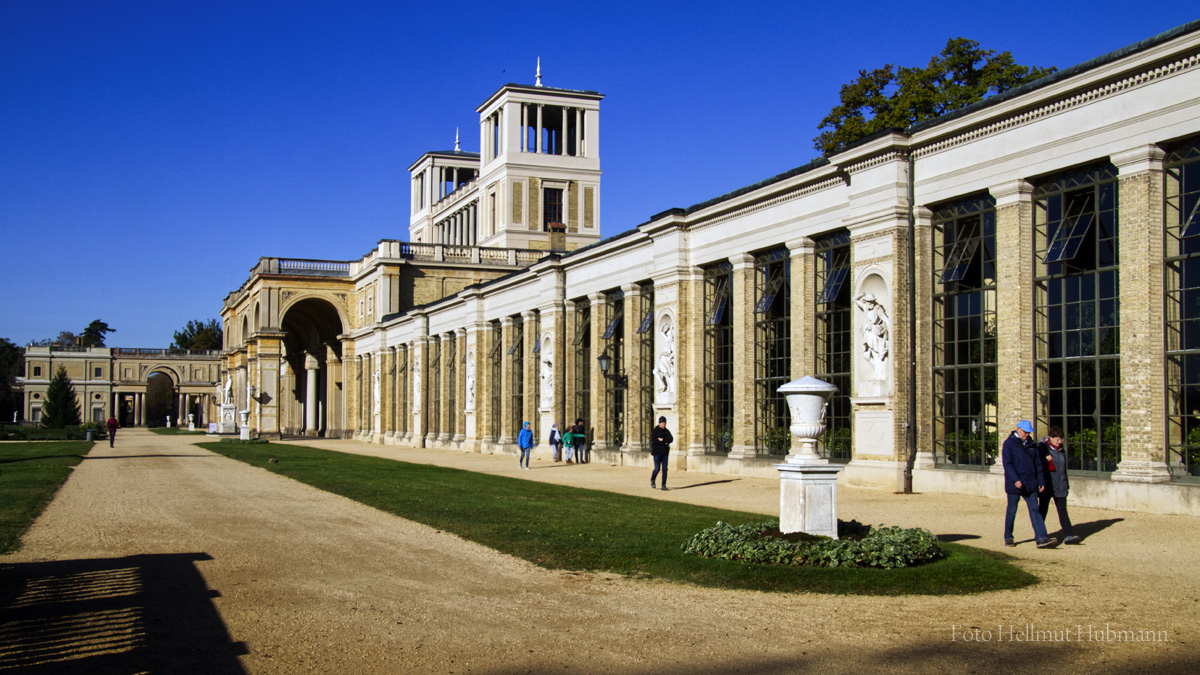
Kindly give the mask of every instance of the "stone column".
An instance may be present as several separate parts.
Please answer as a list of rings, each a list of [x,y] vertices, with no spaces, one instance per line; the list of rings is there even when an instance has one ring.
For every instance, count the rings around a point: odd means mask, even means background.
[[[512,390],[514,373],[513,360],[508,353],[515,342],[513,317],[507,316],[501,319],[502,335],[501,351],[498,356],[501,360],[500,410],[491,412],[500,414],[500,436],[496,442],[502,446],[510,446],[515,444],[518,430],[512,429]]]
[[[639,453],[650,449],[642,447],[642,435],[650,423],[641,405],[641,382],[643,375],[640,356],[641,336],[638,331],[648,303],[643,295],[641,286],[637,284],[622,285],[625,307],[625,318],[623,324],[623,358],[628,385],[625,400],[625,410],[626,430],[623,451],[631,453]],[[654,329],[653,324],[649,329],[652,336]]]
[[[1164,482],[1171,480],[1166,460],[1167,435],[1165,426],[1167,387],[1165,372],[1165,297],[1163,263],[1165,250],[1163,166],[1164,152],[1155,145],[1147,145],[1111,155],[1111,160],[1119,172],[1118,190],[1119,226],[1121,358],[1121,461],[1112,476],[1113,481]]]
[[[609,449],[606,429],[608,414],[608,403],[607,394],[608,380],[600,370],[597,359],[605,347],[603,336],[607,322],[607,296],[602,293],[589,294],[589,299],[591,306],[590,325],[592,344],[591,364],[590,365],[592,398],[589,416],[589,438],[593,439],[592,450],[603,451]]]
[[[539,403],[538,398],[534,393],[540,380],[540,355],[532,352],[539,339],[538,331],[538,313],[534,311],[523,311],[522,316],[523,337],[521,344],[524,368],[524,383],[522,405],[522,421],[529,421],[534,435],[535,449],[541,443],[539,439],[540,421],[537,416]]]
[[[729,260],[733,264],[732,281],[728,311],[733,313],[733,340],[734,346],[733,385],[734,409],[733,432],[733,446],[728,455],[730,459],[751,459],[756,457],[755,430],[755,391],[754,384],[756,359],[754,323],[755,319],[755,278],[754,255],[742,253],[730,256]]]
[[[543,150],[543,140],[542,136],[543,122],[543,104],[536,104],[537,106],[536,130],[535,143],[535,152],[540,154]]]
[[[1034,396],[1034,334],[1032,318],[1034,314],[1034,243],[1032,185],[1023,180],[1015,180],[992,188],[990,192],[996,201],[996,244],[998,252],[1004,252],[1005,260],[996,266],[997,282],[997,344],[999,369],[997,386],[998,444],[1002,443],[1020,419],[1034,419],[1036,412]],[[998,460],[991,468],[992,473],[1003,474],[1003,466]],[[996,447],[997,459],[1001,448]]]
[[[144,392],[137,392],[135,395],[135,426],[144,426],[143,412]]]
[[[450,352],[450,345],[453,338],[453,333],[443,333],[438,335],[439,343],[439,352],[438,369],[436,375],[438,377],[440,393],[439,399],[436,403],[439,407],[439,424],[437,440],[442,443],[449,442],[453,436],[452,421],[452,412],[449,405],[451,359]]]
[[[396,396],[397,388],[396,384],[398,373],[397,348],[393,345],[384,352],[385,358],[383,372],[383,381],[381,389],[384,397],[384,403],[382,407],[384,419],[384,439],[392,439],[396,438],[397,400]]]
[[[425,447],[425,436],[427,431],[425,409],[427,405],[426,397],[428,374],[427,364],[429,347],[427,337],[421,337],[413,342],[410,352],[410,365],[412,389],[411,436],[417,447]]]
[[[326,343],[324,347],[325,351],[325,398],[323,417],[321,413],[321,404],[318,402],[318,425],[329,438],[342,438],[344,415],[347,404],[344,400],[342,392],[345,388],[342,361],[332,343]],[[342,353],[347,356],[353,357],[353,341],[346,341],[341,343]]]
[[[317,437],[317,399],[319,361],[311,354],[305,353],[306,386],[305,419],[305,436]]]
[[[815,269],[816,263],[814,242],[808,236],[785,242],[790,258],[790,314],[791,378],[795,380],[816,372],[816,352],[814,318],[817,309],[816,300],[818,291],[815,287]]]
[[[917,453],[913,469],[932,469],[936,466],[933,449],[933,349],[920,346],[933,346],[933,284],[917,282],[915,290],[916,320],[916,345],[914,353],[916,360],[916,401]],[[915,250],[916,268],[915,279],[933,279],[934,273],[932,266],[932,210],[918,206],[915,210]]]

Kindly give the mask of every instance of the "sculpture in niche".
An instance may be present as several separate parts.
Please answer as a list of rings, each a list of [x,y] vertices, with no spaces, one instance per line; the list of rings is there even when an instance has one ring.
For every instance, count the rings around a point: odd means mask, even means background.
[[[890,321],[885,308],[872,293],[861,293],[854,298],[855,305],[863,312],[861,327],[863,357],[874,367],[874,381],[883,382],[887,379],[887,362],[890,351]]]
[[[675,369],[676,365],[675,354],[674,328],[670,316],[664,316],[660,325],[660,338],[662,344],[656,364],[652,371],[655,378],[655,387],[656,395],[661,399],[668,397],[675,391]]]
[[[376,417],[380,416],[381,396],[381,376],[379,360],[375,358],[375,366],[372,373],[373,387],[373,410]]]
[[[419,410],[421,405],[421,366],[420,357],[414,353],[412,366],[413,372],[413,399],[414,403],[413,407],[414,411]]]
[[[233,404],[233,383],[231,374],[227,373],[223,394],[223,398],[222,400],[223,404]]]
[[[465,409],[468,411],[474,410],[475,404],[475,364],[473,350],[468,350],[466,357],[465,392]]]
[[[541,367],[540,371],[541,383],[540,389],[541,393],[540,408],[547,409],[552,406],[554,398],[553,363],[553,349],[551,340],[546,339],[543,344],[540,356]]]

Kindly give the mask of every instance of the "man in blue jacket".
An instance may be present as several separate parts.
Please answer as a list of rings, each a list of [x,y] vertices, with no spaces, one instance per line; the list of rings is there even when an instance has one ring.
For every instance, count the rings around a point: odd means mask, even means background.
[[[1004,538],[1005,546],[1014,546],[1013,529],[1019,500],[1024,500],[1028,509],[1038,549],[1057,544],[1057,540],[1048,536],[1037,502],[1038,493],[1045,489],[1045,479],[1035,443],[1032,438],[1034,428],[1028,420],[1021,420],[1002,446],[1002,457],[1005,479],[1005,489],[1008,501],[1005,521]]]

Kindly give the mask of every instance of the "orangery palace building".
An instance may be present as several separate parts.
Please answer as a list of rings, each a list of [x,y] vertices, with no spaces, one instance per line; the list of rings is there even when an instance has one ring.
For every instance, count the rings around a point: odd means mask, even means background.
[[[866,138],[850,149],[687,208],[673,208],[610,238],[600,238],[600,93],[536,85],[504,85],[479,105],[479,153],[455,150],[428,152],[412,164],[409,241],[384,239],[357,261],[261,258],[246,281],[224,300],[223,376],[257,436],[337,436],[396,446],[512,454],[522,421],[531,420],[544,457],[549,424],[585,419],[593,460],[647,466],[649,428],[661,414],[675,433],[672,467],[707,473],[768,476],[790,449],[789,417],[778,386],[807,374],[835,384],[822,451],[845,466],[842,483],[898,490],[911,452],[915,490],[1001,495],[998,447],[1019,419],[1032,419],[1040,435],[1057,424],[1068,434],[1074,504],[1200,515],[1200,24],[1199,20],[928,122]]]

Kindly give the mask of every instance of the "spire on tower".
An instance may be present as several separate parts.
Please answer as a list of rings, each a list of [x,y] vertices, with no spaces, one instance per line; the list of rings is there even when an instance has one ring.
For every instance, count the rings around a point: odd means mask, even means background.
[[[456,152],[461,150],[460,149],[459,133],[459,129],[460,128],[456,127],[455,146],[454,149]]]
[[[540,66],[540,56],[537,59],[537,67],[535,87],[542,87],[542,76]]]

